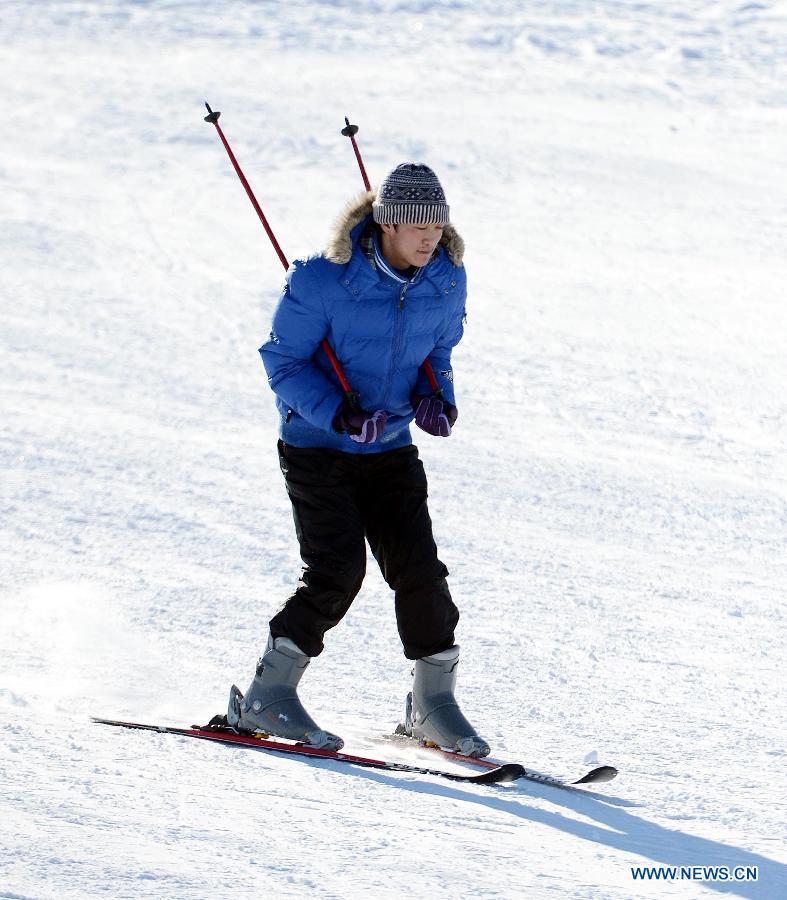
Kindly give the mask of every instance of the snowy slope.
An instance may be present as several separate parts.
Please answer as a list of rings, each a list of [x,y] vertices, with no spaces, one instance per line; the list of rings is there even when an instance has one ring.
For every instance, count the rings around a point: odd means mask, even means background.
[[[0,610],[0,897],[369,897],[786,896],[784,663],[787,569],[786,237],[787,7],[783,2],[493,3],[486,0],[259,3],[27,2],[0,5],[4,132],[0,148],[0,394]],[[455,361],[461,419],[450,441],[421,440],[437,537],[461,611],[461,701],[500,757],[570,775],[592,754],[621,768],[619,781],[582,796],[526,784],[486,789],[278,758],[89,725],[91,713],[186,725],[222,710],[231,681],[246,687],[271,614],[295,585],[300,561],[275,455],[275,411],[258,355],[284,275],[200,105],[206,99],[223,113],[222,124],[289,258],[320,249],[332,218],[362,183],[340,126],[351,116],[373,182],[403,158],[427,161],[439,172],[468,248],[469,322]],[[302,696],[323,724],[347,736],[349,749],[394,755],[374,740],[399,720],[409,672],[396,636],[390,592],[371,564],[363,592],[303,681]],[[635,865],[759,866],[758,883],[634,882]]]

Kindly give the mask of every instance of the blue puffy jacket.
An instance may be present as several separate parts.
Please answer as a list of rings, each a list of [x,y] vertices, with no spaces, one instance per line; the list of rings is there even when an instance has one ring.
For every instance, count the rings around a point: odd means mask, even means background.
[[[428,356],[446,400],[455,403],[450,351],[462,338],[466,293],[466,275],[462,264],[463,242],[451,225],[446,228],[434,256],[407,285],[398,284],[376,268],[362,246],[370,235],[372,193],[365,194],[349,206],[338,223],[326,253],[291,264],[283,292],[275,311],[270,339],[259,349],[281,418],[280,435],[283,442],[296,447],[322,447],[353,453],[375,453],[412,444],[409,425],[414,417],[411,397],[433,393],[421,365]],[[344,399],[344,392],[320,343],[325,338],[331,345],[353,390],[359,393],[361,406],[368,411],[384,409],[389,416],[381,441],[364,445],[332,430],[332,421]]]

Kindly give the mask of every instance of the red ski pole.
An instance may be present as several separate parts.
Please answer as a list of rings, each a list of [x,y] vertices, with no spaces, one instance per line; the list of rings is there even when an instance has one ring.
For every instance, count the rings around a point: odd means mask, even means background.
[[[359,166],[364,184],[367,191],[371,191],[371,187],[362,159],[360,152],[355,139],[355,135],[360,130],[357,125],[350,124],[349,119],[345,117],[346,127],[341,131],[342,135],[349,137]]]
[[[427,357],[422,364],[422,366],[427,376],[434,395],[439,398],[443,398],[443,391],[440,387],[430,361]]]
[[[341,134],[348,137],[350,139],[361,174],[364,185],[367,191],[371,191],[371,187],[355,137],[359,130],[359,126],[350,123],[348,117],[345,117],[346,127],[341,130]],[[428,358],[421,364],[424,370],[433,392],[436,397],[442,398],[443,392],[439,385],[432,366]]]
[[[252,190],[240,167],[228,142],[218,122],[221,113],[212,111],[209,104],[204,102],[209,114],[204,117],[205,121],[214,125],[221,141],[225,148],[232,164],[279,258],[286,270],[290,266],[270,227],[264,214],[256,199]]]
[[[289,269],[289,264],[249,184],[242,171],[230,146],[218,122],[221,112],[213,111],[207,102],[204,102],[209,114],[203,120],[214,125],[223,145],[238,176],[285,270]],[[359,410],[359,396],[351,387],[333,350],[327,340],[323,340],[320,345],[326,354],[343,389],[348,402],[354,410]]]

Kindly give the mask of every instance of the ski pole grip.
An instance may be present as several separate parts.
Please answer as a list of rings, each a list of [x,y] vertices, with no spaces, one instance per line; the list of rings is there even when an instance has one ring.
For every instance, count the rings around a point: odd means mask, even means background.
[[[352,412],[361,412],[360,398],[357,392],[351,390],[349,391],[345,391],[345,398]]]

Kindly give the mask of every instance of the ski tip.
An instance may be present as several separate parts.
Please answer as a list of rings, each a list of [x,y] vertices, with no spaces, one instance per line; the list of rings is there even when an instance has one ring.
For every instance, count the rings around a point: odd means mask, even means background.
[[[584,776],[573,783],[575,784],[598,783],[608,782],[614,779],[617,775],[618,771],[615,767],[609,766],[600,766],[588,772]]]
[[[512,782],[526,775],[526,770],[521,764],[509,763],[492,768],[481,774],[474,776],[469,779],[478,784],[488,784],[507,783]]]

